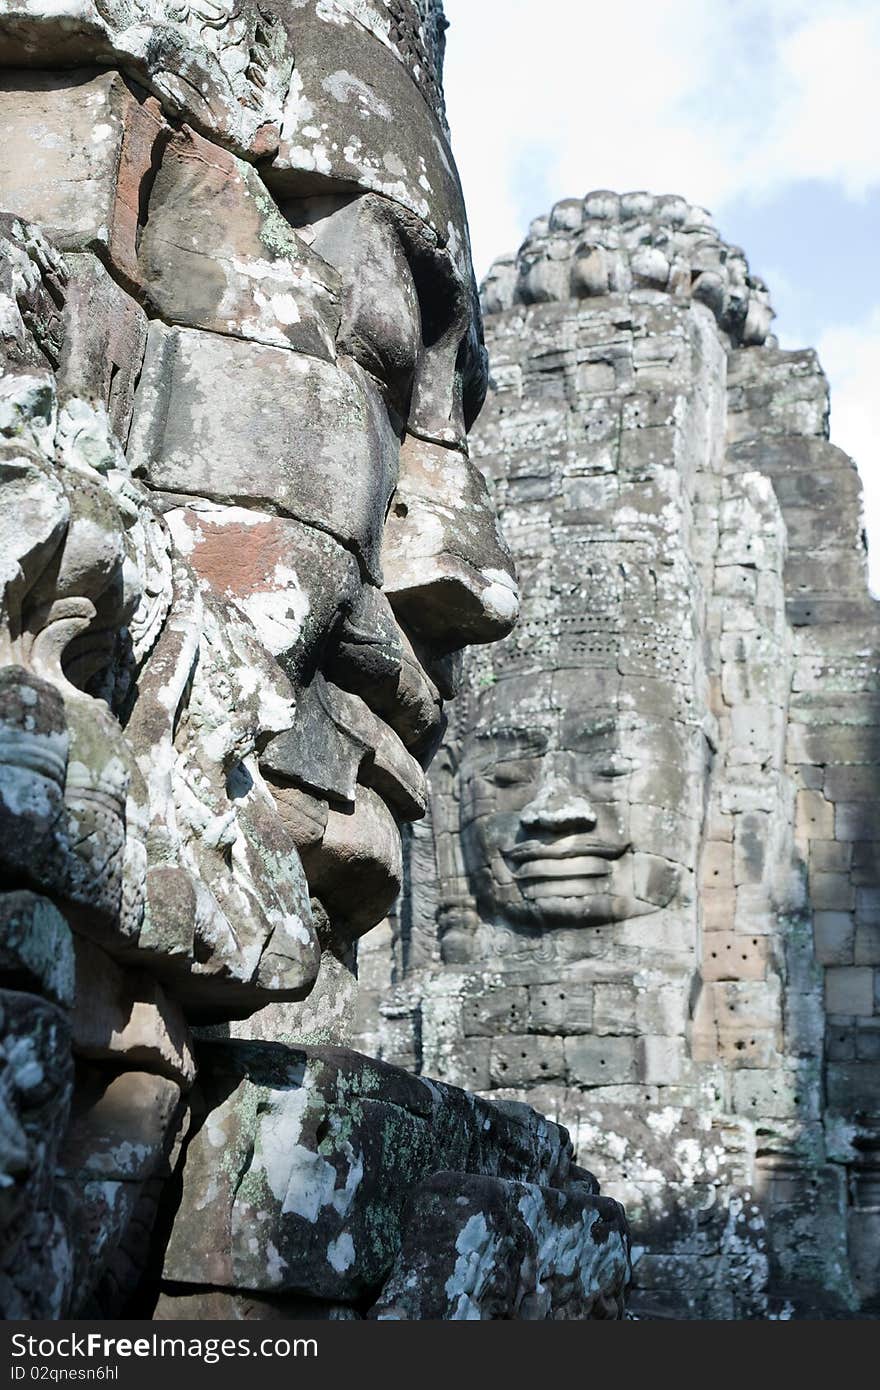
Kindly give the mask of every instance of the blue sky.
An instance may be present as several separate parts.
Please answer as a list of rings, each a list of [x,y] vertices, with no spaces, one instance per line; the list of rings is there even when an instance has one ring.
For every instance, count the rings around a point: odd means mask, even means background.
[[[754,270],[767,280],[777,315],[775,328],[783,347],[816,346],[832,387],[832,438],[854,457],[863,476],[873,589],[880,593],[880,137],[880,0],[628,0],[611,5],[595,0],[444,0],[448,19],[446,93],[454,147],[467,198],[478,277],[496,256],[516,249],[531,218],[559,199],[602,187],[680,193],[711,210],[723,236],[743,247]]]

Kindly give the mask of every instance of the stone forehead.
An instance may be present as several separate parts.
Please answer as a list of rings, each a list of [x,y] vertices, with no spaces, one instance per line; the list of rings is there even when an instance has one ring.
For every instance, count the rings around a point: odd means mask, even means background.
[[[471,282],[468,236],[459,184],[449,147],[442,88],[445,21],[439,0],[200,0],[54,0],[4,0],[0,7],[0,59],[4,66],[51,69],[111,65],[150,90],[170,116],[184,120],[204,135],[259,166],[275,195],[312,193],[322,179],[377,192],[397,201],[421,218],[453,257],[464,281]]]
[[[401,204],[425,223],[455,264],[459,276],[476,298],[463,198],[450,149],[442,96],[443,15],[435,0],[273,0],[293,46],[294,68],[283,112],[278,147],[265,178],[282,198],[322,190],[323,181],[373,191]]]
[[[641,735],[647,740],[655,741],[659,727],[666,723],[675,723],[687,731],[691,728],[660,714],[646,716],[616,704],[585,700],[583,707],[572,704],[565,708],[529,708],[521,711],[513,700],[508,707],[486,710],[479,724],[465,730],[461,740],[463,747],[497,741],[508,741],[525,745],[535,745],[542,749],[547,746],[548,737],[563,731],[570,733],[575,727],[579,735],[597,740],[607,740],[624,734]]]
[[[639,289],[651,290],[704,303],[736,344],[757,345],[766,341],[773,316],[766,284],[750,271],[744,252],[723,239],[707,211],[674,194],[654,195],[641,191],[620,194],[600,189],[580,198],[567,198],[557,202],[548,214],[534,219],[518,252],[495,260],[482,286],[484,312],[491,314],[538,302],[559,302]]]
[[[466,660],[466,682],[449,715],[457,737],[476,729],[494,729],[500,725],[555,722],[560,715],[591,718],[611,709],[615,718],[640,725],[673,722],[691,725],[702,723],[699,675],[692,643],[687,651],[673,645],[674,635],[667,631],[656,634],[646,629],[643,636],[624,641],[600,643],[587,637],[578,642],[548,644],[535,654],[527,649],[495,660],[499,647],[471,649]]]
[[[516,706],[506,709],[486,703],[485,697],[480,701],[479,720],[467,723],[457,737],[457,763],[465,775],[475,766],[486,770],[502,760],[549,760],[548,769],[571,773],[586,760],[585,767],[595,758],[619,753],[643,767],[678,766],[683,772],[699,767],[705,755],[705,736],[698,722],[667,706],[647,713],[621,706],[595,705],[588,701],[563,708],[520,709]]]

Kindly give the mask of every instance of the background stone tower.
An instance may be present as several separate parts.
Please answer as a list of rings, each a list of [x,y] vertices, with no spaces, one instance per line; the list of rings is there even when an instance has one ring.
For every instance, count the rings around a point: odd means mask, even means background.
[[[482,291],[493,385],[473,441],[517,562],[524,604],[519,628],[500,645],[470,653],[446,743],[433,768],[431,817],[409,833],[405,893],[389,928],[361,944],[361,1048],[495,1097],[525,1098],[572,1129],[578,1156],[628,1208],[636,1243],[632,1310],[647,1316],[733,1317],[871,1314],[880,1308],[880,1015],[880,725],[877,609],[867,590],[858,474],[828,438],[828,389],[814,352],[778,349],[766,289],[702,211],[677,197],[599,192],[561,202],[534,223],[518,255],[495,262]]]

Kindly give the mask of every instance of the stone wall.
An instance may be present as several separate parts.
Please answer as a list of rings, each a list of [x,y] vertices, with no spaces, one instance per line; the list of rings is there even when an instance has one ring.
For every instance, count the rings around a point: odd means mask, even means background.
[[[868,1316],[880,1309],[877,1046],[880,1030],[877,918],[878,617],[867,591],[859,482],[852,462],[828,441],[828,388],[814,353],[778,349],[766,289],[702,211],[679,198],[599,192],[562,202],[534,224],[518,254],[495,263],[483,288],[491,377],[489,400],[472,438],[515,558],[523,597],[520,626],[498,646],[467,654],[463,694],[431,774],[431,818],[407,832],[404,894],[388,925],[360,946],[361,1045],[399,1063],[491,1096],[526,1099],[571,1128],[578,1156],[628,1208],[635,1237],[632,1310],[644,1317]]]

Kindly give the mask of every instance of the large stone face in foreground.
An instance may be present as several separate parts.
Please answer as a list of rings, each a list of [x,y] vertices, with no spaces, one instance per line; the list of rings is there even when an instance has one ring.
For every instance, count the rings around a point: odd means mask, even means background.
[[[218,5],[160,0],[1,0],[0,113],[8,147],[0,174],[0,1272],[0,1314],[17,1319],[140,1315],[254,1318],[363,1317],[395,1274],[384,1316],[525,1317],[620,1315],[629,1254],[623,1210],[572,1178],[569,1136],[526,1107],[497,1107],[358,1056],[300,1046],[346,1041],[356,989],[354,943],[386,914],[402,884],[401,828],[426,812],[425,770],[438,743],[463,646],[505,636],[518,613],[513,566],[466,438],[486,391],[486,362],[461,192],[449,149],[442,94],[443,14],[438,0],[236,0]],[[418,1230],[403,1212],[440,1173],[493,1228],[481,1283],[444,1302],[420,1261]],[[453,1196],[424,1240],[440,1239],[459,1211]]]
[[[517,562],[524,607],[514,635],[466,661],[463,692],[431,776],[431,819],[407,840],[406,893],[390,930],[361,945],[362,1047],[489,1096],[525,1098],[571,1128],[577,1156],[628,1209],[637,1249],[630,1306],[638,1316],[723,1317],[842,1315],[877,1312],[878,996],[878,615],[867,592],[858,477],[850,460],[827,441],[828,391],[814,354],[776,347],[766,289],[702,211],[679,198],[599,192],[562,202],[534,224],[517,256],[496,261],[483,288],[492,379],[489,400],[472,438]]]

